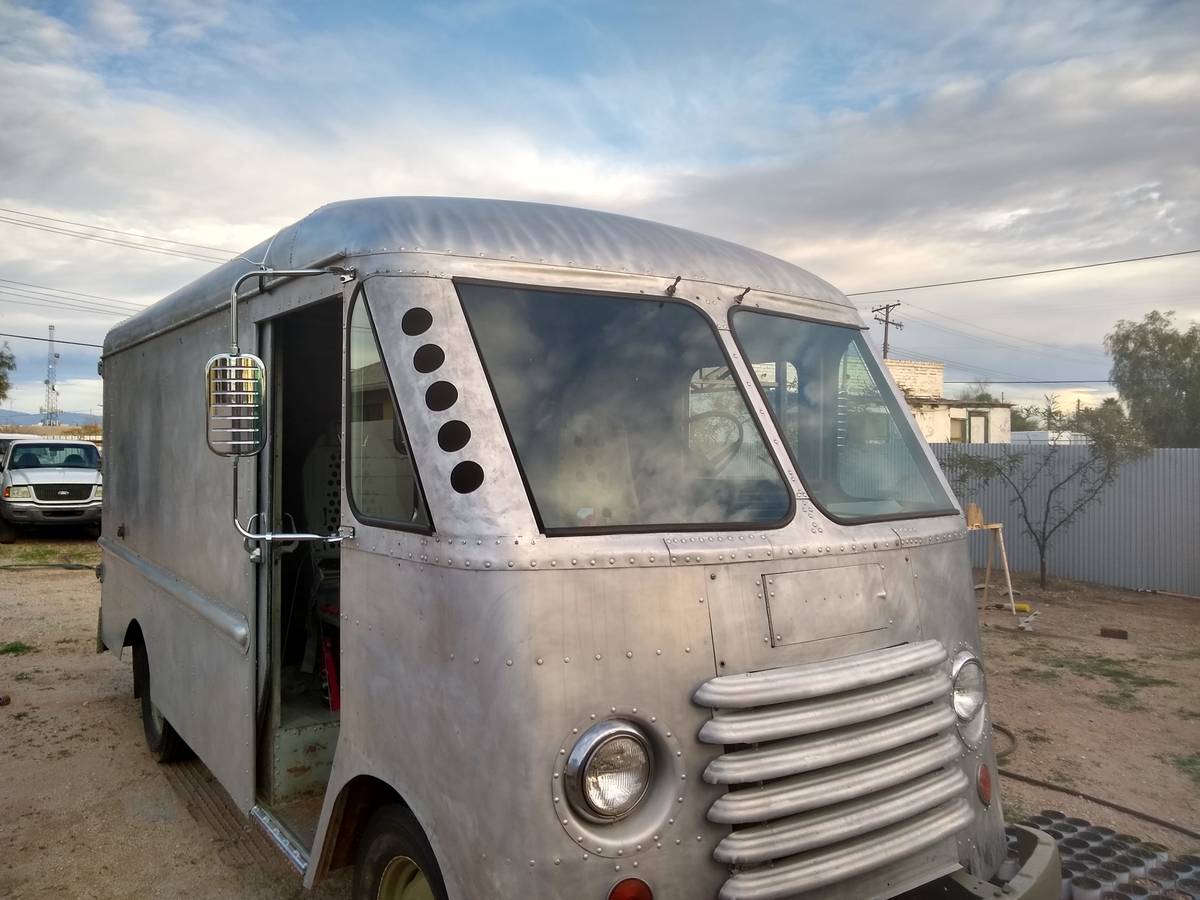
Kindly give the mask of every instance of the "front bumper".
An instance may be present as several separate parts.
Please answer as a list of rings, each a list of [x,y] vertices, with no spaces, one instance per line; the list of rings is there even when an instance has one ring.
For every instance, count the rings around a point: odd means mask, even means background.
[[[1015,850],[1020,861],[1020,868],[1017,874],[1001,888],[989,882],[980,880],[964,872],[960,872],[946,879],[954,885],[943,896],[950,898],[1003,898],[1007,900],[1056,900],[1061,896],[1062,876],[1061,862],[1054,840],[1042,831],[1022,826],[1009,826],[1007,831],[1016,837]]]
[[[3,500],[0,504],[0,515],[8,522],[15,525],[64,525],[95,524],[101,520],[103,501],[92,501],[76,504],[44,504],[33,501],[11,502]]]

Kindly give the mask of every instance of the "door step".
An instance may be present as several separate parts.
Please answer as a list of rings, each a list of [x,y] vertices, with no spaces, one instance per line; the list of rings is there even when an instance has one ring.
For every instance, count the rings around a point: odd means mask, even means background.
[[[256,804],[250,811],[250,817],[262,828],[266,835],[301,875],[305,875],[309,862],[309,855],[302,845],[281,822],[262,806]]]

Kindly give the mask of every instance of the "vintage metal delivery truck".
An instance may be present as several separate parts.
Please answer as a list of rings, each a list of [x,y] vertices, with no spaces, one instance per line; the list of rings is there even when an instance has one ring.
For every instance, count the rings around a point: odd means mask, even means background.
[[[437,198],[383,198],[330,204],[111,331],[104,344],[105,486],[101,644],[131,657],[149,747],[164,763],[192,749],[313,884],[334,869],[352,865],[355,898],[580,898],[648,900],[998,896],[997,871],[1006,862],[1006,896],[1056,898],[1061,874],[1053,843],[1038,831],[1016,830],[1006,851],[963,517],[850,303],[833,287],[794,265],[717,239],[626,217],[538,204]]]

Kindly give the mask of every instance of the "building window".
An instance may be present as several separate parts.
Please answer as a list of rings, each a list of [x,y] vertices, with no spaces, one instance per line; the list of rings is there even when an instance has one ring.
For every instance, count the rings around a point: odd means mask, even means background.
[[[989,439],[988,426],[988,417],[986,413],[978,413],[972,412],[969,416],[970,443],[987,443]]]
[[[952,443],[966,443],[967,439],[967,420],[959,418],[950,418],[950,434],[949,441]]]

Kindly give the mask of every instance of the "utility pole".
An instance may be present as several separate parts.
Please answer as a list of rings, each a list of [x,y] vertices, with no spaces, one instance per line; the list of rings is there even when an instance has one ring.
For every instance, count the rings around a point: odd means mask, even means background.
[[[58,395],[56,384],[57,361],[61,356],[56,352],[54,339],[55,325],[49,325],[49,333],[46,378],[44,383],[46,388],[44,403],[41,410],[42,416],[42,425],[57,426],[59,422]]]
[[[900,306],[900,302],[895,302],[871,309],[875,316],[875,321],[882,323],[884,326],[883,357],[888,359],[890,343],[890,329],[894,327],[898,330],[903,330],[903,324],[892,319],[892,310]]]

